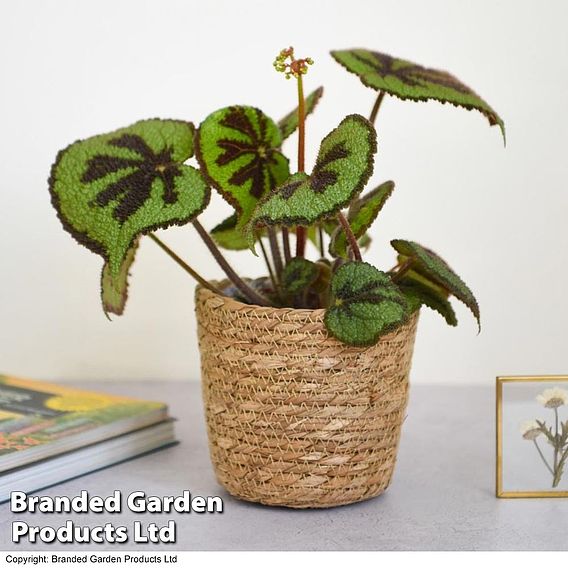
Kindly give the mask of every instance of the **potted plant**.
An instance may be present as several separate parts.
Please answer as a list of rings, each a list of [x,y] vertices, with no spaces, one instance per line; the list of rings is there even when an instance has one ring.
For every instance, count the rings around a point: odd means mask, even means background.
[[[104,258],[101,280],[102,305],[106,314],[122,314],[127,296],[128,276],[140,239],[147,236],[197,280],[196,305],[204,397],[211,455],[218,479],[231,494],[247,500],[299,508],[336,506],[369,498],[384,492],[391,479],[407,400],[408,378],[419,311],[422,304],[439,312],[450,326],[458,324],[448,296],[461,300],[479,321],[479,307],[471,291],[443,259],[429,249],[411,240],[392,240],[398,261],[388,270],[380,270],[363,261],[362,253],[370,244],[369,229],[395,187],[391,180],[363,193],[371,174],[377,146],[374,120],[386,94],[409,100],[436,100],[479,111],[504,132],[503,122],[488,104],[450,74],[363,49],[332,51],[333,58],[378,93],[369,120],[358,114],[347,115],[322,141],[314,168],[307,173],[304,156],[306,115],[312,113],[323,93],[321,86],[304,98],[303,79],[313,60],[296,58],[292,47],[279,52],[273,66],[297,85],[298,107],[277,123],[256,107],[230,106],[211,113],[196,130],[190,121],[154,119],[73,143],[58,154],[49,181],[52,202],[65,229],[80,243]],[[156,236],[154,230],[191,223],[228,278],[223,282],[208,281]],[[267,277],[253,280],[242,277],[228,262],[221,249],[252,250],[266,261]],[[235,213],[208,232],[198,218],[208,204],[212,187],[234,207]],[[283,141],[298,130],[297,165],[294,169],[282,150]],[[198,168],[185,163],[195,154]]]

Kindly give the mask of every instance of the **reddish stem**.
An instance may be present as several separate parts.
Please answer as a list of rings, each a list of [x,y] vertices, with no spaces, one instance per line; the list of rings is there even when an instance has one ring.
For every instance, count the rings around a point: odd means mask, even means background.
[[[303,89],[303,79],[300,73],[297,77],[298,107],[298,172],[305,172],[305,103]],[[305,227],[299,226],[298,225],[296,233],[296,256],[303,257],[305,253],[305,251],[307,232]]]
[[[288,227],[282,226],[282,238],[283,244],[284,258],[287,265],[291,259],[290,242],[289,233]]]
[[[380,91],[375,102],[370,115],[369,120],[372,124],[374,124],[378,113],[385,95],[385,91]]]
[[[337,217],[344,231],[355,260],[359,261],[363,260],[362,259],[361,253],[358,245],[357,240],[350,226],[348,221],[345,217],[341,211],[337,213]]]
[[[398,282],[411,268],[414,262],[414,258],[412,257],[407,259],[401,264],[400,264],[396,272],[390,276],[393,282]]]
[[[269,259],[266,249],[264,245],[261,237],[259,237],[258,242],[260,246],[267,268],[269,272],[269,276],[272,283],[273,288],[275,292],[278,290],[278,286],[276,278]]]
[[[263,306],[270,306],[270,301],[251,287],[235,272],[207,232],[197,219],[193,219],[193,223],[194,227],[217,262],[229,279],[243,294],[251,303]]]
[[[185,262],[179,256],[154,234],[150,233],[148,236],[171,258],[181,267],[193,277],[199,284],[217,294],[222,295],[221,291],[214,286],[204,278]]]
[[[303,257],[305,253],[306,239],[307,232],[305,227],[301,226],[297,226],[296,231],[296,256]]]
[[[297,78],[298,106],[298,172],[305,172],[305,103],[303,91],[303,80],[302,75],[298,75]]]
[[[271,252],[275,270],[278,280],[280,280],[281,275],[283,268],[282,259],[275,230],[274,227],[268,226],[267,231]]]

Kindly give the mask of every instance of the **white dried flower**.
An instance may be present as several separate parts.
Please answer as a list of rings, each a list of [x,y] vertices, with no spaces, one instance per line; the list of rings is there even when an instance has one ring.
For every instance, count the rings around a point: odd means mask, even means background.
[[[523,438],[527,440],[534,440],[542,433],[539,426],[537,422],[533,420],[529,420],[522,423],[520,427],[520,430]]]
[[[535,398],[539,403],[548,408],[557,408],[563,405],[568,404],[568,391],[557,387],[553,387],[555,388],[546,389],[540,394]]]

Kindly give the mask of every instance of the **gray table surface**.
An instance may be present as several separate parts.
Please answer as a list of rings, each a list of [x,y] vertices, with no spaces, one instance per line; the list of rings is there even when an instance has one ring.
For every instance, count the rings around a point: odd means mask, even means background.
[[[334,509],[297,511],[251,504],[233,499],[217,484],[209,462],[199,384],[172,382],[81,383],[80,387],[168,402],[176,423],[177,438],[182,442],[177,446],[82,477],[43,491],[42,495],[77,495],[83,488],[93,495],[108,495],[118,488],[125,494],[141,489],[150,495],[177,495],[187,488],[195,495],[219,495],[224,498],[224,514],[175,514],[138,515],[129,512],[113,515],[78,514],[66,515],[11,514],[8,505],[0,505],[0,550],[34,550],[34,545],[13,545],[10,538],[12,520],[22,519],[33,525],[61,526],[69,518],[79,525],[100,525],[107,521],[129,526],[136,520],[165,524],[171,518],[177,523],[177,543],[166,545],[137,545],[135,550],[360,550],[568,550],[568,501],[564,499],[501,500],[494,498],[494,391],[489,387],[413,386],[393,483],[384,495],[366,502]],[[133,550],[133,545],[52,545],[48,550]],[[45,550],[46,545],[35,545],[36,550]]]

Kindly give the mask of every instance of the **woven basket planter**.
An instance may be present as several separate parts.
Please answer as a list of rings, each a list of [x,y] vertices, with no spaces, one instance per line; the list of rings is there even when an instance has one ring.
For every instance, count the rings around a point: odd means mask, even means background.
[[[418,317],[413,315],[408,323],[381,339],[375,346],[364,348],[350,347],[328,336],[323,322],[324,310],[305,310],[251,306],[198,287],[196,293],[196,307],[205,409],[211,458],[217,478],[229,493],[244,500],[294,508],[321,508],[347,504],[378,496],[390,485],[408,398],[408,381]]]

